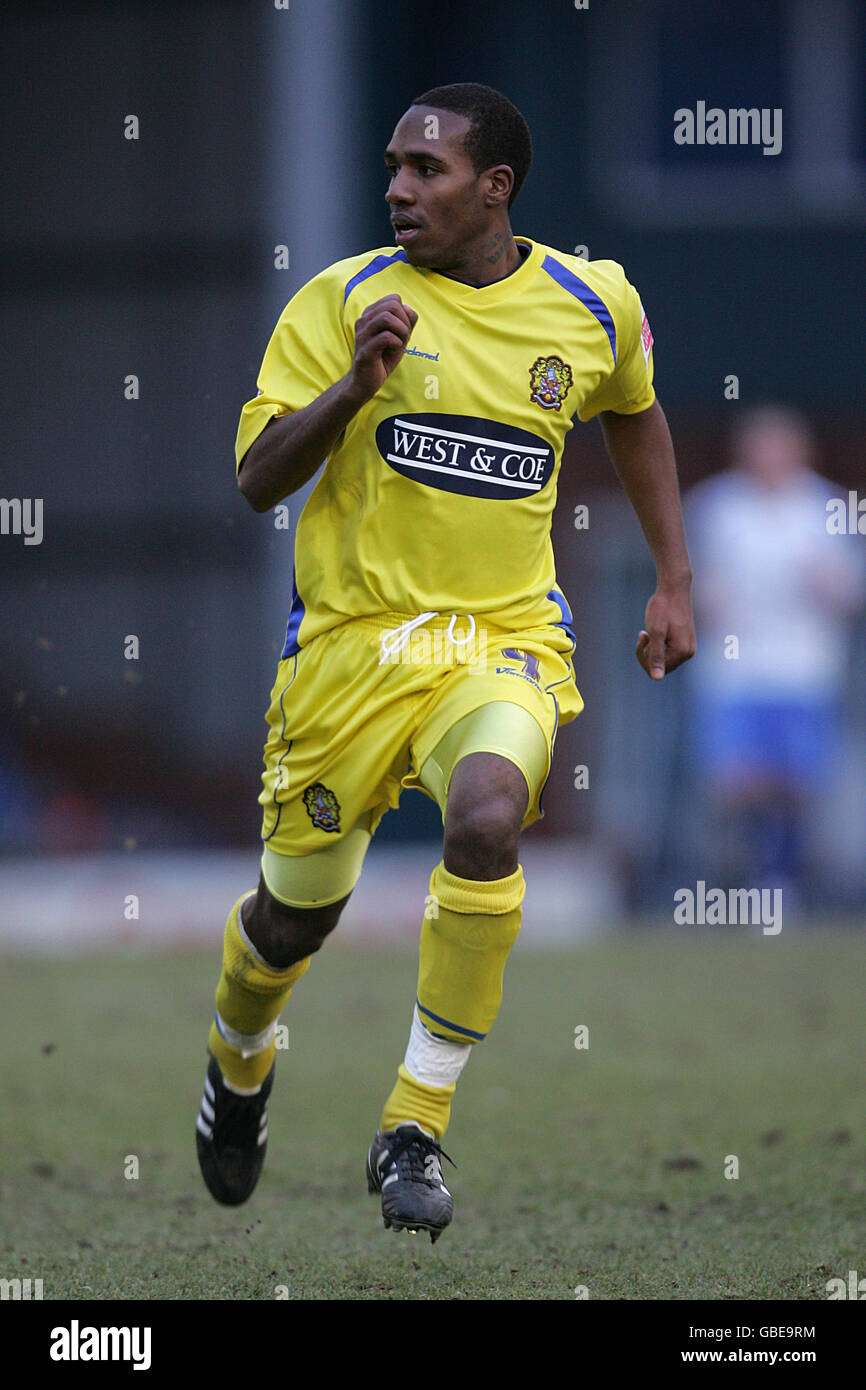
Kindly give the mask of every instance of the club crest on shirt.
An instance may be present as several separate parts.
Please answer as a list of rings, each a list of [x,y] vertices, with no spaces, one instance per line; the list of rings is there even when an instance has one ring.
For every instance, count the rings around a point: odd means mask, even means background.
[[[545,357],[538,357],[529,370],[531,390],[530,400],[547,409],[559,410],[573,383],[572,367],[555,354]]]
[[[314,826],[326,832],[337,832],[340,828],[340,807],[336,795],[322,783],[318,782],[307,787],[303,793],[303,802]]]

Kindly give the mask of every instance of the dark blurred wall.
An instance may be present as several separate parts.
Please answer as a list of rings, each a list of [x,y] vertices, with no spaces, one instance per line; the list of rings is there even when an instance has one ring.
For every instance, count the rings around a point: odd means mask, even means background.
[[[232,483],[232,446],[242,382],[258,350],[252,312],[261,257],[260,51],[249,40],[253,5],[36,6],[5,6],[2,62],[4,314],[5,318],[3,495],[44,498],[44,541],[31,548],[4,537],[0,661],[4,704],[44,794],[76,817],[66,793],[93,791],[108,815],[82,818],[86,839],[172,838],[199,823],[203,839],[232,833],[233,822],[255,822],[231,803],[245,762],[253,791],[260,752],[259,723],[270,655],[248,639],[267,556],[253,517],[239,503]],[[124,660],[124,639],[139,637],[139,660]],[[139,139],[123,138],[128,115],[139,117]],[[55,827],[58,845],[75,844],[74,828]],[[125,398],[127,375],[137,376],[139,399]]]
[[[560,248],[621,261],[642,295],[655,331],[657,387],[674,423],[687,472],[721,465],[725,375],[737,373],[742,400],[796,399],[852,443],[832,475],[845,480],[859,464],[860,335],[865,307],[863,211],[836,159],[832,201],[802,194],[815,145],[790,124],[778,166],[756,151],[725,152],[725,174],[739,190],[719,213],[695,151],[685,151],[698,193],[681,192],[670,106],[702,100],[800,110],[813,49],[817,88],[862,40],[862,13],[856,4],[600,4],[486,2],[481,6],[293,0],[287,11],[262,3],[5,4],[0,65],[3,140],[2,291],[4,318],[2,496],[44,498],[43,544],[0,537],[4,603],[0,607],[0,681],[7,760],[40,803],[53,798],[52,845],[250,841],[258,831],[257,796],[265,710],[289,599],[287,538],[247,508],[234,488],[233,439],[275,317],[298,285],[330,260],[390,241],[381,150],[411,97],[435,83],[476,79],[502,88],[525,113],[534,135],[535,164],[515,211],[514,230]],[[558,532],[562,583],[577,608],[587,599],[570,514],[589,482],[612,485],[594,426],[575,429],[564,466]],[[631,642],[633,597],[614,576],[592,598],[592,624]],[[567,767],[552,786],[546,830],[587,824],[567,790]],[[589,714],[565,746],[598,756],[606,733],[599,713]],[[846,37],[840,53],[796,40],[823,15]],[[858,87],[846,157],[863,172],[862,90]],[[275,270],[274,244],[289,238],[291,268]],[[126,636],[139,636],[140,659],[124,660]],[[139,139],[123,138],[127,115],[139,117]],[[129,374],[139,377],[139,400],[124,399]]]

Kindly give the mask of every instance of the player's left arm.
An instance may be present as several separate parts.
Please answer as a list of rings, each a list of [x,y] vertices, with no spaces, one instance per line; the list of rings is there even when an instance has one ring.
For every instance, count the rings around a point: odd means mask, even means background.
[[[684,530],[673,446],[666,419],[657,399],[649,408],[629,415],[607,410],[599,414],[608,453],[641,525],[655,563],[658,586],[646,606],[645,629],[640,631],[636,648],[637,659],[652,679],[659,680],[695,654],[696,641],[690,594],[692,575]]]

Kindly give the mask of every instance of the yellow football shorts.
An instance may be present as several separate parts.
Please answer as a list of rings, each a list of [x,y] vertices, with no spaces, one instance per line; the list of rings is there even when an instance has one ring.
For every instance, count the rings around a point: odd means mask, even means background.
[[[542,817],[541,796],[549,773],[556,731],[583,709],[571,660],[573,640],[563,627],[549,626],[514,632],[463,616],[386,614],[345,621],[280,661],[268,712],[262,793],[265,880],[276,896],[293,903],[328,901],[318,893],[301,897],[279,891],[280,856],[314,856],[345,838],[356,845],[349,876],[350,886],[356,881],[369,840],[388,808],[397,808],[402,788],[419,788],[444,808],[455,749],[461,758],[471,751],[493,751],[511,759],[524,772],[530,792],[523,827]],[[531,715],[543,737],[543,743],[523,715],[512,720],[510,736],[508,712],[515,704]],[[462,720],[457,741],[445,737]],[[465,718],[486,706],[496,706],[471,720]]]

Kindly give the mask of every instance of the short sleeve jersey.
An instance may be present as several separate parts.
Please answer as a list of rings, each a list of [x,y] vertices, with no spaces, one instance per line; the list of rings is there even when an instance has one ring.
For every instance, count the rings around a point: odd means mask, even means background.
[[[550,529],[564,444],[574,416],[585,422],[603,410],[630,415],[654,403],[652,337],[638,294],[616,262],[586,262],[518,236],[524,260],[512,274],[480,289],[408,263],[403,249],[382,248],[333,264],[300,289],[281,315],[264,356],[256,397],[243,407],[236,443],[237,464],[272,417],[304,408],[351,370],[356,321],[367,306],[393,292],[419,314],[407,350],[378,393],[359,410],[331,451],[297,524],[291,612],[283,656],[291,655],[320,633],[352,618],[376,614],[463,613],[515,630],[566,622],[567,606],[557,588]]]

